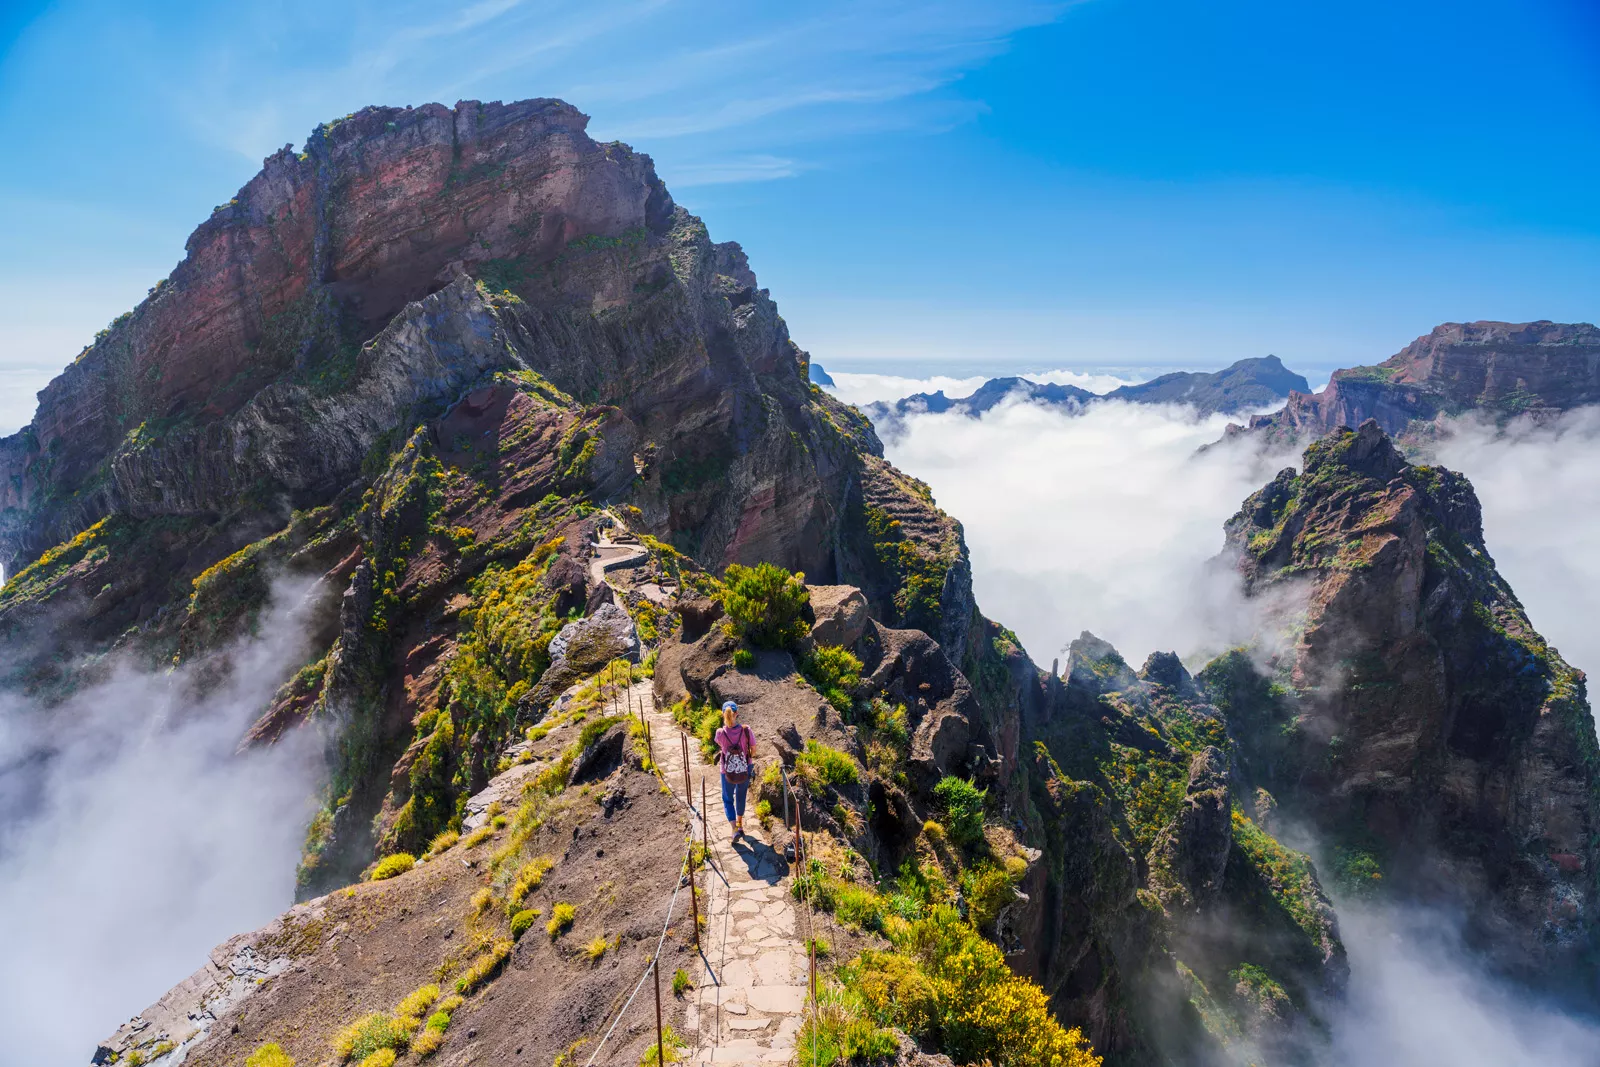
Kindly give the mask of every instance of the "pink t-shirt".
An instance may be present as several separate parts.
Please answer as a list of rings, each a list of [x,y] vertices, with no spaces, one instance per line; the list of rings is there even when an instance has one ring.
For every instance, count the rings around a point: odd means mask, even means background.
[[[747,725],[739,724],[734,726],[731,733],[727,726],[719,727],[713,739],[720,749],[719,765],[724,764],[729,752],[735,750],[742,751],[748,760],[751,756],[753,745],[753,733]]]

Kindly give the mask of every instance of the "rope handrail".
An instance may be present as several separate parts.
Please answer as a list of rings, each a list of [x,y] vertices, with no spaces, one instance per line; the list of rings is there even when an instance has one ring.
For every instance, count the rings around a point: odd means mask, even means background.
[[[629,997],[612,1021],[611,1025],[586,1063],[586,1067],[592,1067],[596,1058],[609,1040],[654,969],[658,966],[666,935],[669,929],[676,900],[683,884],[680,876],[672,892],[662,930],[655,952],[651,955],[651,960]],[[690,832],[690,845],[692,848],[692,826]]]

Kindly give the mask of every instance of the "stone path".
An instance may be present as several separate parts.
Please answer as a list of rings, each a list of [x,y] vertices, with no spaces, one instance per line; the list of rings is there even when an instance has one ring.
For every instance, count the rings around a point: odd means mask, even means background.
[[[685,1030],[694,1036],[683,1060],[691,1065],[788,1063],[792,1059],[805,1008],[808,967],[796,907],[790,893],[788,863],[763,839],[751,804],[746,813],[747,836],[735,844],[722,808],[717,770],[700,759],[698,744],[690,740],[689,779],[697,813],[704,781],[712,864],[700,873],[700,906],[708,916]],[[649,683],[635,687],[635,701],[642,701],[653,733],[655,758],[669,787],[680,797],[684,789],[683,745],[677,725],[651,701]]]
[[[699,872],[700,906],[706,920],[683,1037],[690,1043],[680,1062],[696,1067],[709,1064],[753,1065],[792,1062],[806,1004],[808,971],[801,917],[790,894],[789,865],[762,835],[751,800],[746,813],[746,836],[735,844],[721,804],[720,779],[715,767],[701,760],[698,743],[690,737],[687,744],[689,803],[698,815],[705,796],[710,863]],[[644,681],[629,688],[628,705],[643,709],[651,730],[654,758],[668,787],[682,800],[685,787],[685,748],[680,727],[654,702],[652,682]],[[596,580],[645,554],[638,543],[610,536],[621,525],[602,530],[590,570]],[[697,816],[696,840],[702,837]]]

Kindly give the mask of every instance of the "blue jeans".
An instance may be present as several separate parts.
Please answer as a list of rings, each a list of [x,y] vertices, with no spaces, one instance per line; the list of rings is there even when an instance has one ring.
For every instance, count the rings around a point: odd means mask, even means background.
[[[733,783],[724,775],[721,779],[722,787],[722,796],[726,818],[731,823],[742,817],[744,813],[749,782]]]

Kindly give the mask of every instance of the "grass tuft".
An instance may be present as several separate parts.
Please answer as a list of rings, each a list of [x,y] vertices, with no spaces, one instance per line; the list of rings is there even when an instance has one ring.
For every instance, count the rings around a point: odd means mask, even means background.
[[[245,1067],[295,1067],[295,1062],[278,1043],[273,1042],[264,1044],[258,1048],[245,1059]]]
[[[371,881],[377,881],[392,878],[409,871],[416,865],[416,857],[409,853],[393,853],[379,861],[371,875]]]
[[[540,909],[524,909],[513,915],[510,921],[510,929],[513,938],[519,940],[541,915]]]

